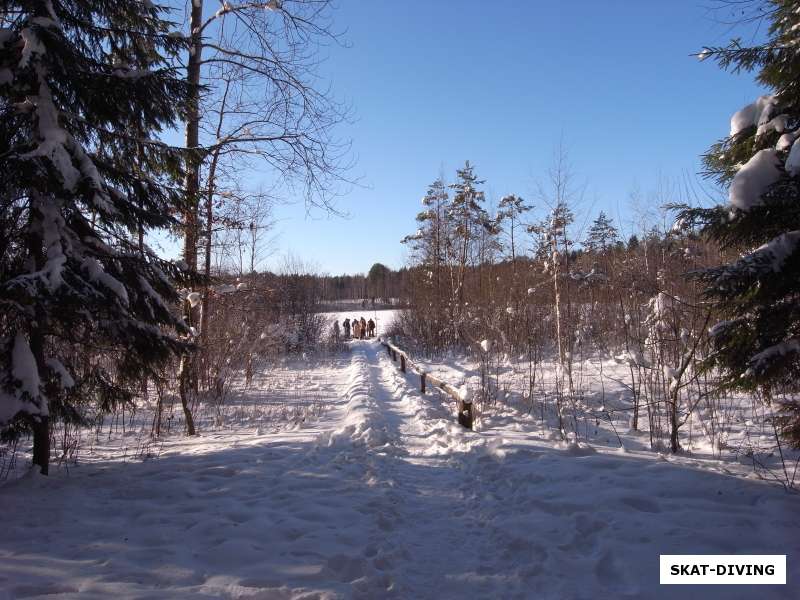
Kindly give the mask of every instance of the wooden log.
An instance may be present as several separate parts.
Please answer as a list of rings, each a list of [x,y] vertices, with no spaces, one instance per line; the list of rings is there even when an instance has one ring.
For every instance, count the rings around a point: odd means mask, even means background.
[[[426,373],[422,372],[420,376],[421,384],[421,393],[425,395],[426,389]]]
[[[405,373],[406,371],[406,362],[405,355],[403,354],[400,355],[401,361],[401,371]]]

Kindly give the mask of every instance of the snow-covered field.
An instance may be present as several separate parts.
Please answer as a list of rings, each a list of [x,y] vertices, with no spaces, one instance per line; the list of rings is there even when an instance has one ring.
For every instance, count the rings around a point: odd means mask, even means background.
[[[772,422],[777,406],[768,407],[745,396],[725,395],[709,401],[696,402],[680,429],[680,444],[684,454],[753,477],[758,476],[786,483],[786,478],[800,483],[800,452],[783,447],[778,452]],[[652,450],[647,410],[643,405],[639,411],[638,430],[632,430],[632,398],[630,372],[626,363],[612,357],[595,354],[573,365],[577,401],[574,422],[572,407],[567,403],[565,410],[571,430],[577,429],[580,440],[596,446],[622,450]],[[553,435],[557,430],[554,403],[557,366],[552,357],[543,359],[535,368],[536,376],[532,394],[529,385],[530,369],[525,357],[492,356],[486,369],[490,390],[494,396],[486,403],[477,405],[476,429],[508,412],[542,425],[543,435]],[[414,357],[414,362],[430,373],[457,387],[468,386],[474,389],[481,388],[482,368],[480,358],[472,354],[451,354],[435,360]],[[653,445],[668,454],[666,431],[654,432]],[[667,418],[661,413],[662,424]]]
[[[373,319],[376,324],[376,335],[383,335],[391,325],[400,309],[378,309],[376,310],[355,308],[355,309],[345,311],[329,312],[320,313],[329,322],[332,328],[334,321],[338,321],[341,328],[345,319],[363,318],[366,320]]]
[[[485,414],[476,433],[456,425],[452,406],[435,393],[419,395],[416,376],[401,374],[377,341],[352,341],[350,357],[305,368],[302,382],[319,382],[325,408],[312,417],[269,430],[243,418],[235,426],[206,429],[195,439],[169,436],[159,448],[158,458],[121,457],[98,447],[93,457],[69,468],[54,469],[50,478],[29,474],[0,487],[3,527],[0,536],[0,598],[252,598],[257,599],[416,598],[796,598],[800,576],[800,498],[774,484],[751,478],[731,464],[701,457],[665,456],[646,450],[561,446],[532,414],[499,405]],[[787,554],[788,586],[658,586],[659,554]]]

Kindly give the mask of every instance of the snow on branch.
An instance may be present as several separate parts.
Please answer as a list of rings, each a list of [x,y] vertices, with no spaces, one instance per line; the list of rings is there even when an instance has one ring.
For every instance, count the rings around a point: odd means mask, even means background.
[[[780,167],[781,162],[775,149],[764,149],[756,153],[735,175],[729,190],[729,200],[732,205],[741,210],[746,211],[763,203],[762,197],[772,185],[778,181],[782,173]]]
[[[40,392],[41,381],[36,361],[26,338],[23,334],[18,332],[15,337],[11,351],[11,385],[6,384],[6,390],[0,389],[0,423],[5,423],[11,420],[18,412],[23,411],[30,415],[48,416],[48,405],[46,399]],[[8,393],[9,386],[13,391]]]

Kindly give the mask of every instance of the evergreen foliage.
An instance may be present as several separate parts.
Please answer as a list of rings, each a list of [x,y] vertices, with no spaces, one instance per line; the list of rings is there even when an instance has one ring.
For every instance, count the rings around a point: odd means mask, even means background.
[[[584,245],[588,251],[598,253],[603,253],[615,247],[620,243],[618,232],[612,221],[601,211],[596,219],[589,228]]]
[[[437,178],[429,187],[426,194],[422,199],[423,210],[416,217],[419,228],[416,232],[403,238],[401,242],[409,245],[418,256],[417,257],[422,264],[430,268],[436,269],[447,261],[448,238],[448,229],[446,221],[449,202],[449,197],[446,186],[441,178]]]
[[[174,184],[182,164],[181,152],[153,140],[162,129],[175,126],[185,106],[189,87],[174,73],[174,59],[187,46],[182,36],[171,34],[164,7],[132,0],[43,0],[4,3],[5,28],[0,29],[0,219],[0,422],[7,437],[32,429],[34,433],[34,461],[46,473],[48,453],[35,445],[44,443],[49,419],[80,421],[94,410],[107,410],[114,404],[128,401],[143,377],[155,377],[154,367],[188,346],[177,334],[187,330],[171,308],[179,300],[173,283],[183,276],[177,267],[158,258],[143,242],[146,232],[175,226],[174,215],[181,209],[182,193]]]
[[[678,221],[689,227],[698,225],[703,233],[739,256],[732,262],[701,271],[696,276],[707,285],[706,294],[717,306],[724,319],[710,330],[714,348],[707,365],[723,369],[725,386],[736,389],[761,390],[767,399],[777,393],[786,393],[784,432],[794,445],[800,447],[796,393],[800,371],[800,192],[800,16],[800,3],[796,0],[770,0],[766,14],[770,24],[767,42],[753,47],[744,47],[738,38],[723,48],[706,48],[700,58],[712,57],[725,69],[756,72],[758,81],[772,91],[733,115],[730,136],[713,146],[704,159],[708,175],[729,188],[729,205],[710,208],[683,208]]]
[[[516,267],[516,260],[518,252],[516,231],[520,225],[524,225],[523,219],[526,214],[534,208],[531,205],[527,204],[524,199],[516,195],[512,194],[502,198],[498,204],[497,219],[498,227],[503,228],[506,233],[510,243],[510,257]],[[506,222],[507,226],[503,227]]]
[[[452,235],[460,269],[458,298],[463,302],[463,287],[466,268],[472,257],[475,242],[481,238],[482,230],[492,234],[496,232],[496,227],[483,205],[485,201],[485,193],[477,188],[485,182],[478,179],[471,164],[467,160],[463,168],[457,170],[457,181],[449,186],[454,192],[448,207],[448,217],[452,224]]]

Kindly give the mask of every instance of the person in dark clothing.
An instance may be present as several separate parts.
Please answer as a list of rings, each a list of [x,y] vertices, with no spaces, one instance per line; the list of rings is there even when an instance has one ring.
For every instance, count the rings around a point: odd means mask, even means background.
[[[351,326],[349,318],[346,318],[343,323],[343,327],[344,331],[345,339],[349,339],[350,338],[350,334]]]
[[[368,336],[370,337],[374,337],[375,333],[376,325],[373,319],[369,319],[368,324],[367,322],[368,330]]]
[[[363,316],[360,320],[360,325],[361,339],[365,339],[367,334],[367,323]]]

